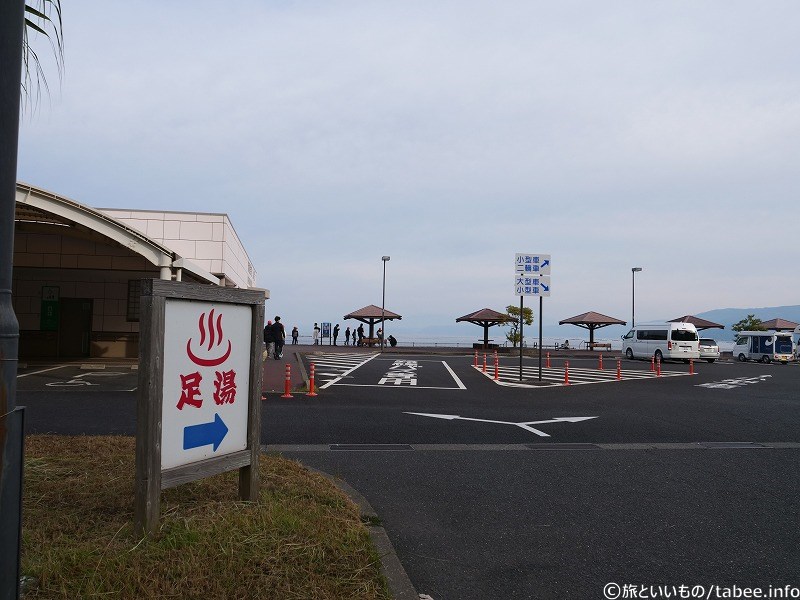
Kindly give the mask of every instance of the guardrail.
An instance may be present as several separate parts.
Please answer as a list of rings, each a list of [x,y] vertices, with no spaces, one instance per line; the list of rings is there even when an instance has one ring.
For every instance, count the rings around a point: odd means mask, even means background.
[[[474,349],[474,343],[482,343],[483,340],[469,341],[453,341],[417,340],[407,341],[399,339],[396,346],[400,348],[457,348]],[[559,343],[542,343],[542,350],[588,350],[588,340],[569,340],[569,346]],[[301,335],[298,339],[298,345],[307,346],[314,346],[313,336]],[[348,344],[341,333],[337,340],[337,347],[355,346],[351,340]],[[500,344],[492,343],[492,348],[496,347],[514,350],[520,348],[507,342]],[[318,346],[333,346],[332,338],[323,338],[318,340]],[[526,349],[538,349],[538,342],[526,341],[522,347]],[[596,344],[606,344],[611,346],[603,349],[618,352],[620,348],[609,342],[596,342]],[[291,337],[287,335],[286,346],[293,345]],[[391,348],[387,340],[385,348]]]

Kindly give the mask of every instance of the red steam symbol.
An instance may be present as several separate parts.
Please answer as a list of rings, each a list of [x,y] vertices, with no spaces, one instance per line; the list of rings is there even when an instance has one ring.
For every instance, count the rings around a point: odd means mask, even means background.
[[[200,332],[200,348],[205,344],[208,336],[207,351],[210,352],[214,346],[220,346],[223,340],[223,333],[221,324],[222,318],[222,314],[218,315],[215,323],[214,314],[215,312],[213,308],[209,313],[206,326],[206,313],[202,313],[199,319],[198,324]],[[192,362],[198,365],[207,367],[220,365],[229,357],[232,349],[231,341],[229,339],[227,350],[221,357],[205,359],[197,356],[192,352],[191,347],[192,337],[187,342],[187,353]]]

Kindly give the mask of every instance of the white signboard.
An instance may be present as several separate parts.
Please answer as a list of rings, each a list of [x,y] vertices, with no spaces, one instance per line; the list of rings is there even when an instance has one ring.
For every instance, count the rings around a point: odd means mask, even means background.
[[[247,449],[247,436],[252,313],[249,306],[173,299],[168,298],[165,309],[161,468],[167,469]]]
[[[515,274],[535,275],[550,276],[551,272],[551,255],[547,254],[529,254],[517,253],[515,256]]]
[[[550,297],[550,276],[532,276],[517,274],[515,277],[515,295],[520,296],[533,296]]]

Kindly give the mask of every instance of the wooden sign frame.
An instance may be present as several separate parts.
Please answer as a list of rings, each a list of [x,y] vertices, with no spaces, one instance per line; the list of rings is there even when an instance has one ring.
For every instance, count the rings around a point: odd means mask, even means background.
[[[260,451],[260,426],[262,371],[261,353],[265,295],[263,290],[247,290],[164,280],[142,280],[138,384],[137,395],[136,478],[134,521],[136,530],[143,536],[157,531],[160,517],[160,491],[165,489],[235,469],[239,469],[239,500],[257,502],[259,494],[258,458]],[[164,378],[165,316],[169,299],[243,305],[251,308],[251,336],[246,442],[246,449],[172,468],[163,470],[161,451]]]

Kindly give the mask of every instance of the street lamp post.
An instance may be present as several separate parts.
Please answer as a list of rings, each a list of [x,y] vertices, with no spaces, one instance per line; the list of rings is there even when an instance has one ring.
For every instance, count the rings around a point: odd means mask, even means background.
[[[381,340],[381,351],[383,351],[386,337],[385,324],[385,297],[386,267],[386,263],[390,260],[390,256],[382,256],[383,266],[383,277],[382,296],[381,319],[381,327],[382,331]]]
[[[643,269],[640,267],[634,267],[631,269],[632,273],[632,312],[631,327],[635,326],[635,276],[636,272],[641,272]]]

